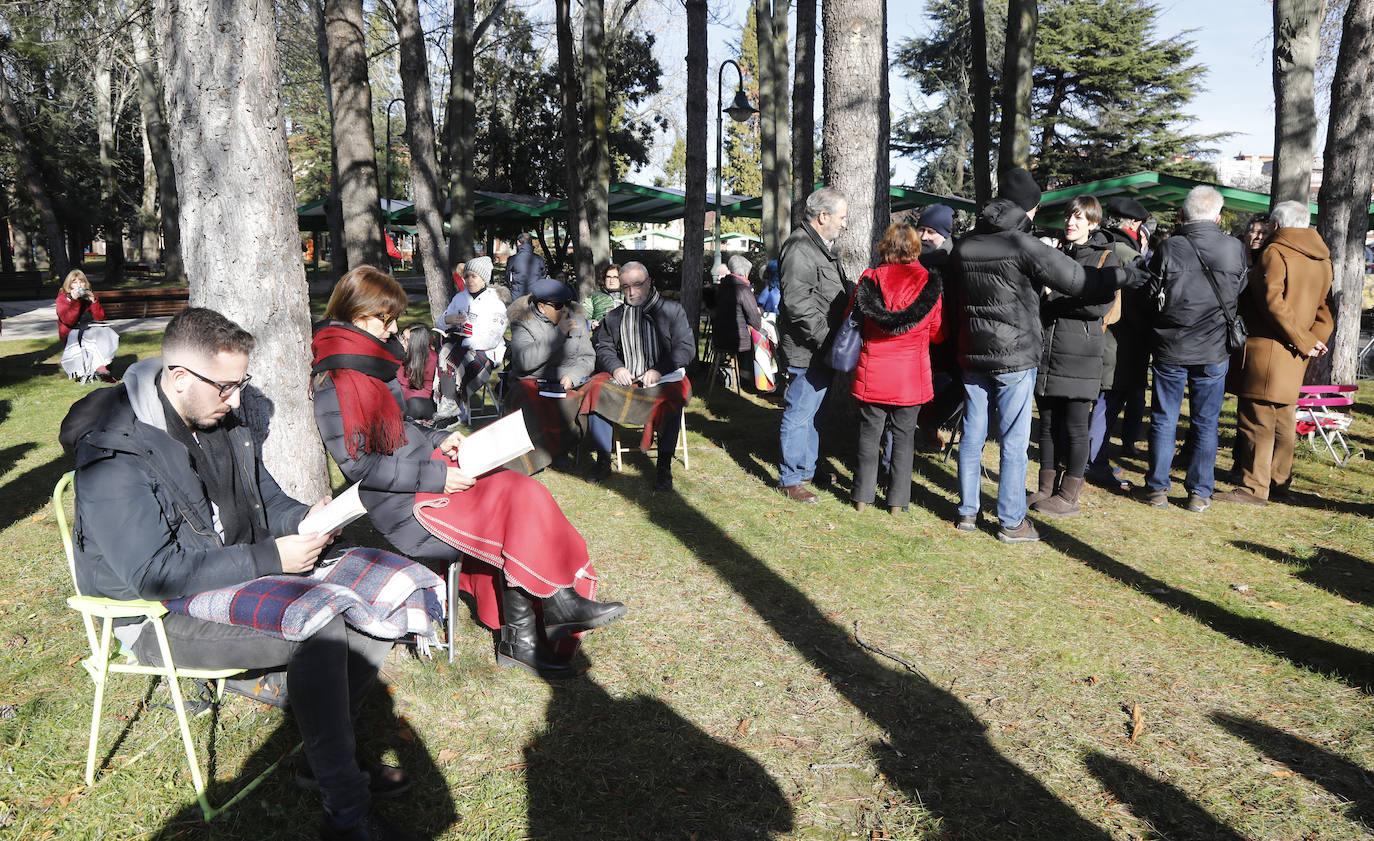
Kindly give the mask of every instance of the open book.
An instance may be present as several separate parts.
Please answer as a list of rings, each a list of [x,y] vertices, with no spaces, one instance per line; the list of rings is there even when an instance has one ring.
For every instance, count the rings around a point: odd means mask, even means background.
[[[476,478],[534,450],[524,422],[522,410],[518,410],[467,436],[458,452],[457,465],[461,471],[471,477]]]
[[[333,532],[364,515],[366,511],[359,498],[359,484],[355,483],[325,506],[304,518],[298,526],[298,534],[323,533]]]
[[[679,368],[661,375],[657,384],[666,384],[680,381],[684,378],[686,373],[685,368]]]

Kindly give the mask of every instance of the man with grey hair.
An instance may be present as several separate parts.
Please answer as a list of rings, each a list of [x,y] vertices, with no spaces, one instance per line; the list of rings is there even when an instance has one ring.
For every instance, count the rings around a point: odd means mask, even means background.
[[[1208,509],[1213,491],[1219,420],[1230,353],[1227,347],[1228,321],[1237,317],[1237,300],[1245,284],[1246,261],[1243,245],[1218,227],[1224,199],[1214,187],[1198,186],[1189,191],[1182,205],[1178,230],[1151,256],[1150,268],[1157,277],[1150,288],[1159,305],[1153,320],[1153,391],[1148,469],[1144,489],[1145,501],[1152,506],[1166,507],[1179,417],[1185,388],[1189,398],[1192,444],[1184,484],[1189,496],[1185,508],[1196,513]]]
[[[716,294],[715,305],[712,312],[712,346],[717,353],[728,353],[735,356],[740,380],[750,380],[753,368],[753,344],[750,329],[762,331],[761,314],[749,280],[753,265],[747,256],[736,254],[728,259],[728,272],[722,279]]]
[[[1233,378],[1232,391],[1238,395],[1236,470],[1241,478],[1237,489],[1216,494],[1217,499],[1259,506],[1286,493],[1290,482],[1296,435],[1296,404],[1309,360],[1325,354],[1334,324],[1328,300],[1334,274],[1329,251],[1318,232],[1309,227],[1310,213],[1304,202],[1288,201],[1277,205],[1270,216],[1275,228],[1250,271],[1249,282],[1241,299],[1241,309],[1250,333],[1241,357],[1239,375]]]
[[[795,229],[782,246],[779,261],[781,299],[779,309],[780,353],[789,373],[779,438],[781,453],[779,483],[781,491],[793,501],[816,504],[818,497],[805,486],[814,476],[819,449],[820,412],[834,371],[824,361],[834,332],[843,316],[850,288],[837,256],[832,250],[835,239],[847,227],[847,198],[833,187],[822,187],[807,197],[804,222]]]

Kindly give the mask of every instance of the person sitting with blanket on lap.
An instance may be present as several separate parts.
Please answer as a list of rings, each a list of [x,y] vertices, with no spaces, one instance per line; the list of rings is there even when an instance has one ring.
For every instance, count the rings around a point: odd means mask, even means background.
[[[353,550],[322,570],[319,557],[335,535],[297,532],[302,519],[329,500],[311,507],[284,494],[261,460],[256,437],[237,418],[254,337],[215,311],[191,307],[172,319],[164,333],[161,358],[144,359],[129,368],[121,385],[96,391],[76,403],[63,423],[62,442],[76,451],[75,563],[81,593],[106,598],[163,600],[170,611],[163,620],[174,661],[180,666],[212,669],[285,667],[288,691],[309,766],[298,771],[297,783],[321,790],[324,808],[321,839],[412,839],[371,810],[372,797],[398,794],[411,784],[399,769],[366,762],[358,756],[355,736],[358,713],[395,639],[407,633],[432,633],[432,619],[442,617],[442,581],[418,564],[380,550]],[[145,665],[161,664],[160,647],[150,622],[115,631]],[[381,606],[374,598],[400,576],[410,579],[395,603]],[[327,607],[345,587],[357,602],[341,611]],[[319,579],[339,587],[317,587]]]

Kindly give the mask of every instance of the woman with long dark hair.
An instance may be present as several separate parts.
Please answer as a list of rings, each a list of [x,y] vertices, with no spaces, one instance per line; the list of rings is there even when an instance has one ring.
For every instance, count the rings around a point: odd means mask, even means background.
[[[397,378],[401,389],[406,417],[423,422],[433,418],[436,412],[436,405],[433,395],[438,364],[438,354],[434,346],[433,333],[424,323],[415,322],[408,325],[399,335],[403,352],[402,361],[398,367]]]
[[[544,677],[570,677],[574,672],[567,664],[581,632],[609,624],[626,613],[623,603],[594,601],[598,582],[583,540],[545,487],[531,478],[502,468],[474,478],[456,467],[456,457],[466,438],[460,433],[427,430],[405,420],[397,374],[396,320],[408,305],[404,291],[390,275],[370,266],[358,266],[338,281],[313,340],[312,384],[315,420],[328,450],[348,480],[362,483],[360,496],[374,525],[400,553],[440,566],[462,557],[461,588],[475,599],[478,621],[499,633],[497,664],[520,667]]]

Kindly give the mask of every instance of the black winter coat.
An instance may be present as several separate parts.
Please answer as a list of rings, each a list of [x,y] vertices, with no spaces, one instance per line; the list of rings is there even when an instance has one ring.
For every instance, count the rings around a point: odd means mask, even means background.
[[[1060,397],[1081,400],[1095,400],[1099,394],[1105,341],[1102,323],[1115,300],[1092,302],[1050,291],[1042,300],[1043,350],[1037,373],[1036,395],[1040,397]],[[1106,237],[1095,230],[1083,245],[1067,244],[1063,252],[1086,268],[1119,266]]]
[[[1220,363],[1229,357],[1225,342],[1226,326],[1222,308],[1198,258],[1198,251],[1210,268],[1218,284],[1226,314],[1235,316],[1239,294],[1245,288],[1247,267],[1245,249],[1239,240],[1224,233],[1213,221],[1200,221],[1181,224],[1177,233],[1163,242],[1150,260],[1150,268],[1160,279],[1150,287],[1152,295],[1163,299],[1153,319],[1153,351],[1155,364],[1186,365],[1203,365]]]
[[[682,306],[676,301],[660,297],[660,305],[653,319],[657,340],[657,347],[650,367],[663,375],[691,364],[696,354],[695,339]],[[596,370],[611,373],[624,365],[620,331],[628,303],[609,311],[593,333],[592,340],[596,354]]]
[[[747,352],[753,348],[749,327],[761,330],[761,317],[758,305],[749,282],[738,275],[731,274],[726,276],[718,289],[712,319],[712,341],[714,348],[734,352]]]
[[[958,240],[954,246],[953,271],[957,279],[962,318],[960,325],[959,358],[963,371],[986,374],[1011,373],[1037,367],[1041,357],[1040,287],[1044,286],[1061,293],[1095,301],[1111,298],[1120,280],[1118,269],[1087,269],[1029,234],[1030,218],[1014,203],[1004,199],[994,199],[983,208],[973,233]]]
[[[448,560],[457,556],[456,550],[431,535],[413,515],[414,496],[418,492],[442,492],[447,475],[447,462],[431,459],[432,452],[449,433],[442,430],[425,430],[407,419],[405,425],[406,443],[390,454],[362,453],[355,459],[349,455],[343,431],[343,419],[331,373],[325,372],[313,377],[313,413],[323,442],[342,473],[351,482],[361,482],[360,498],[373,524],[400,554],[423,560]],[[399,384],[393,377],[387,384],[399,407],[405,406]],[[455,499],[461,504],[461,493]]]
[[[1149,362],[1149,348],[1151,341],[1150,323],[1153,311],[1153,305],[1145,292],[1139,289],[1122,289],[1121,294],[1121,307],[1118,319],[1108,326],[1105,338],[1101,389],[1129,391],[1145,387]],[[1141,257],[1136,241],[1128,234],[1118,229],[1107,229],[1106,234],[1117,258],[1124,266]]]
[[[166,600],[237,584],[283,571],[274,538],[293,533],[310,507],[287,496],[264,467],[254,438],[232,413],[222,421],[232,444],[231,451],[246,499],[246,507],[270,538],[251,544],[224,545],[214,527],[212,506],[199,476],[193,471],[186,447],[166,432],[166,417],[156,388],[163,360],[151,357],[128,368],[121,385],[93,392],[72,407],[63,437],[76,440],[76,513],[74,534],[76,570],[81,594],[108,598]]]
[[[536,254],[531,244],[522,244],[517,247],[516,252],[507,262],[506,267],[507,279],[512,301],[528,293],[530,283],[545,276],[546,272],[544,259]]]

